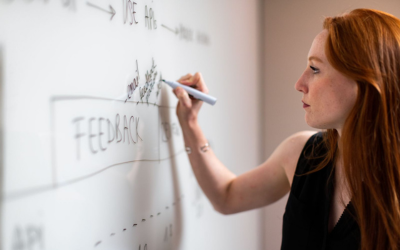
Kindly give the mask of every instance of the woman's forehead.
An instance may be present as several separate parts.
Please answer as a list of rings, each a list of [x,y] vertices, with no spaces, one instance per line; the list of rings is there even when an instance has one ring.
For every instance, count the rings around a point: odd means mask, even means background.
[[[326,61],[325,50],[325,45],[328,34],[328,30],[324,29],[315,37],[313,41],[310,49],[308,54],[308,58],[318,58],[322,61]]]

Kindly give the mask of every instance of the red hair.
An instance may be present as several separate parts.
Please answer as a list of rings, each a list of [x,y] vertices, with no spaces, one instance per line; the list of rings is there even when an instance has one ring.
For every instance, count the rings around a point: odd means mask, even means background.
[[[334,161],[339,140],[343,149],[344,172],[347,182],[352,204],[355,209],[355,218],[361,231],[361,250],[384,249],[400,250],[400,98],[400,20],[389,14],[380,11],[367,9],[356,9],[342,16],[326,18],[323,26],[329,33],[325,47],[325,52],[329,62],[337,70],[346,76],[356,81],[358,85],[358,94],[356,102],[346,121],[340,139],[336,130],[328,129],[325,140],[330,150],[322,164],[315,170],[320,169],[330,161]]]

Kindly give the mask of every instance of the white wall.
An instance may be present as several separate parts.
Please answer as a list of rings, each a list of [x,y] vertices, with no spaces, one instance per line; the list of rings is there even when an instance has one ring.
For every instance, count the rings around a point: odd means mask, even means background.
[[[338,15],[356,8],[370,8],[383,10],[400,18],[400,2],[395,0],[382,0],[378,1],[366,0],[348,0],[324,1],[310,0],[265,0],[264,7],[265,32],[264,65],[264,108],[265,130],[264,134],[265,146],[265,157],[269,156],[281,141],[290,135],[298,131],[310,129],[304,121],[304,113],[301,102],[301,94],[294,89],[294,85],[298,78],[306,67],[307,55],[313,39],[321,30],[324,17]],[[282,219],[287,198],[286,197],[265,209],[265,249],[270,250],[280,249],[281,239]]]
[[[211,146],[221,160],[235,173],[239,174],[249,170],[259,164],[260,152],[257,148],[260,141],[259,56],[259,41],[258,0],[224,1],[144,0],[137,1],[119,0],[0,0],[0,103],[0,249],[141,249],[261,249],[263,241],[260,226],[262,219],[259,210],[228,216],[217,213],[201,191],[190,168],[175,112],[177,100],[168,86],[160,82],[160,78],[175,79],[189,72],[201,71],[212,95],[219,99],[214,107],[205,104],[201,111],[199,121]],[[139,74],[139,84],[129,101],[125,102],[127,86]],[[153,13],[153,29],[145,24],[146,8]],[[131,117],[135,118],[132,128],[136,127],[141,139],[131,134]],[[107,11],[111,4],[117,13],[112,19]],[[149,96],[143,99],[139,93],[141,88]],[[114,122],[109,128],[104,122],[106,118]],[[135,13],[136,25],[128,13]],[[118,141],[117,131],[125,138]],[[156,94],[160,85],[160,95]]]

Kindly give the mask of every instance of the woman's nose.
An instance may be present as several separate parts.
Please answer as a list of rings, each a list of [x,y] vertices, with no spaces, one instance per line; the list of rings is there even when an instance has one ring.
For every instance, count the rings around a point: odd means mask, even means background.
[[[303,93],[307,93],[308,91],[307,81],[306,80],[305,73],[303,73],[300,77],[295,84],[295,86],[294,86],[296,90]]]

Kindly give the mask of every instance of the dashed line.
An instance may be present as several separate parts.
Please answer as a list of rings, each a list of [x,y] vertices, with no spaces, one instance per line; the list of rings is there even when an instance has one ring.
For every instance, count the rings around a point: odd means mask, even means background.
[[[172,202],[173,206],[175,206],[181,199],[182,197],[183,199],[184,195],[181,195],[181,196],[177,198],[177,202]],[[102,241],[99,241],[95,243],[94,247],[96,247],[102,243]],[[136,227],[139,225],[135,223],[132,227]],[[115,235],[115,233],[111,233],[110,236],[111,237]],[[161,212],[159,212],[158,211],[157,216],[161,215]],[[169,210],[169,206],[166,206],[165,209]],[[128,229],[124,228],[123,229],[122,231],[124,232]],[[146,220],[147,219],[142,219],[142,222],[145,222]],[[155,216],[151,215],[150,214],[150,218],[152,218]]]

